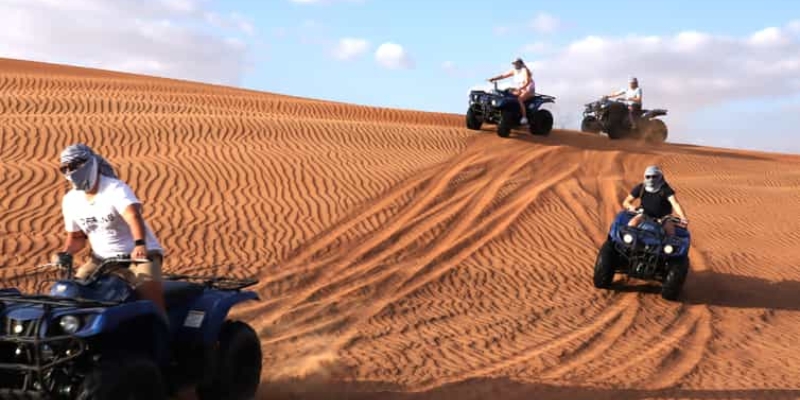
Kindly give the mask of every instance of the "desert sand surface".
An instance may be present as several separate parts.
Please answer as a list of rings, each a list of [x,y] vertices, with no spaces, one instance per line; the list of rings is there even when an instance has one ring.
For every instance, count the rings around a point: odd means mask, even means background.
[[[653,146],[562,130],[540,138],[519,131],[502,140],[489,125],[480,132],[466,130],[462,116],[367,107],[180,81],[6,59],[0,61],[0,273],[3,285],[31,289],[47,275],[34,269],[63,244],[60,202],[69,185],[57,172],[59,151],[69,143],[84,142],[107,158],[143,201],[145,217],[167,250],[165,271],[257,277],[261,301],[240,306],[234,315],[253,324],[263,341],[264,363],[261,394],[263,399],[757,399],[800,398],[800,178],[800,156],[671,144]],[[648,164],[660,164],[688,214],[693,237],[692,266],[681,301],[668,302],[639,282],[629,282],[633,289],[617,292],[593,289],[591,272],[596,253],[622,200]]]

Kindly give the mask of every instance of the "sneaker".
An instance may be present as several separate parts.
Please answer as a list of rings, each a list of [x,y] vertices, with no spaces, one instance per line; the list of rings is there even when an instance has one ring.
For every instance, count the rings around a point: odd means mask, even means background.
[[[524,118],[521,118],[520,123],[521,124],[523,125],[528,124],[528,119],[526,117],[522,117]]]

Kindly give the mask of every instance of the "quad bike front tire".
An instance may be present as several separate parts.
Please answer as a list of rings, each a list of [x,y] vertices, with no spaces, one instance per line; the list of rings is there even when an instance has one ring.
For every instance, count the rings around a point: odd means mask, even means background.
[[[581,131],[591,133],[597,134],[602,131],[602,127],[600,123],[596,117],[590,115],[584,118],[581,123]]]
[[[88,374],[78,389],[76,400],[117,400],[121,399],[140,400],[166,400],[166,389],[160,369],[151,359],[138,355],[120,355],[110,357],[103,361]]]
[[[469,108],[466,114],[466,125],[468,129],[473,130],[480,130],[483,121],[474,111],[472,108]]]
[[[600,249],[597,256],[594,268],[594,274],[593,281],[595,288],[602,289],[611,287],[616,270],[616,261],[617,263],[616,251],[611,240],[607,239]]]
[[[198,387],[198,397],[202,400],[245,400],[253,399],[256,394],[260,382],[262,366],[262,353],[260,341],[255,331],[247,324],[241,321],[226,321],[221,330],[217,344],[211,359],[214,364],[211,370],[213,375],[207,379]]]
[[[688,257],[670,262],[667,266],[669,268],[662,284],[661,295],[663,299],[670,301],[676,301],[680,295],[684,283],[689,269],[689,262]]]
[[[511,111],[501,111],[500,119],[497,125],[497,133],[499,137],[505,138],[509,137],[512,129],[517,125],[515,118],[518,122],[518,118],[517,114]]]
[[[532,118],[529,122],[529,127],[531,135],[545,136],[549,135],[552,130],[553,124],[553,117],[549,110],[544,109],[540,109],[533,114]]]

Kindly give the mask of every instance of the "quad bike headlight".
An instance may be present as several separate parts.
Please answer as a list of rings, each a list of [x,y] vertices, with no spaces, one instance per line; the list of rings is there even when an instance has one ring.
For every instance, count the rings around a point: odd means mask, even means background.
[[[622,238],[624,242],[624,243],[629,244],[633,242],[633,235],[629,233],[625,233]]]
[[[76,316],[72,315],[65,315],[59,320],[59,325],[65,333],[70,334],[74,334],[79,330],[80,326],[80,320]]]
[[[668,244],[664,246],[663,250],[665,254],[672,254],[674,251],[674,247],[670,244]]]

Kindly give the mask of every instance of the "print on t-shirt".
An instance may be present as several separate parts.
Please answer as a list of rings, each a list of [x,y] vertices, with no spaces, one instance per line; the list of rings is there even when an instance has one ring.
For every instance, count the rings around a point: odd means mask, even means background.
[[[92,216],[79,218],[81,229],[88,234],[88,233],[99,229],[104,230],[108,230],[109,225],[113,223],[117,218],[115,214],[110,213],[105,216],[99,218]]]

